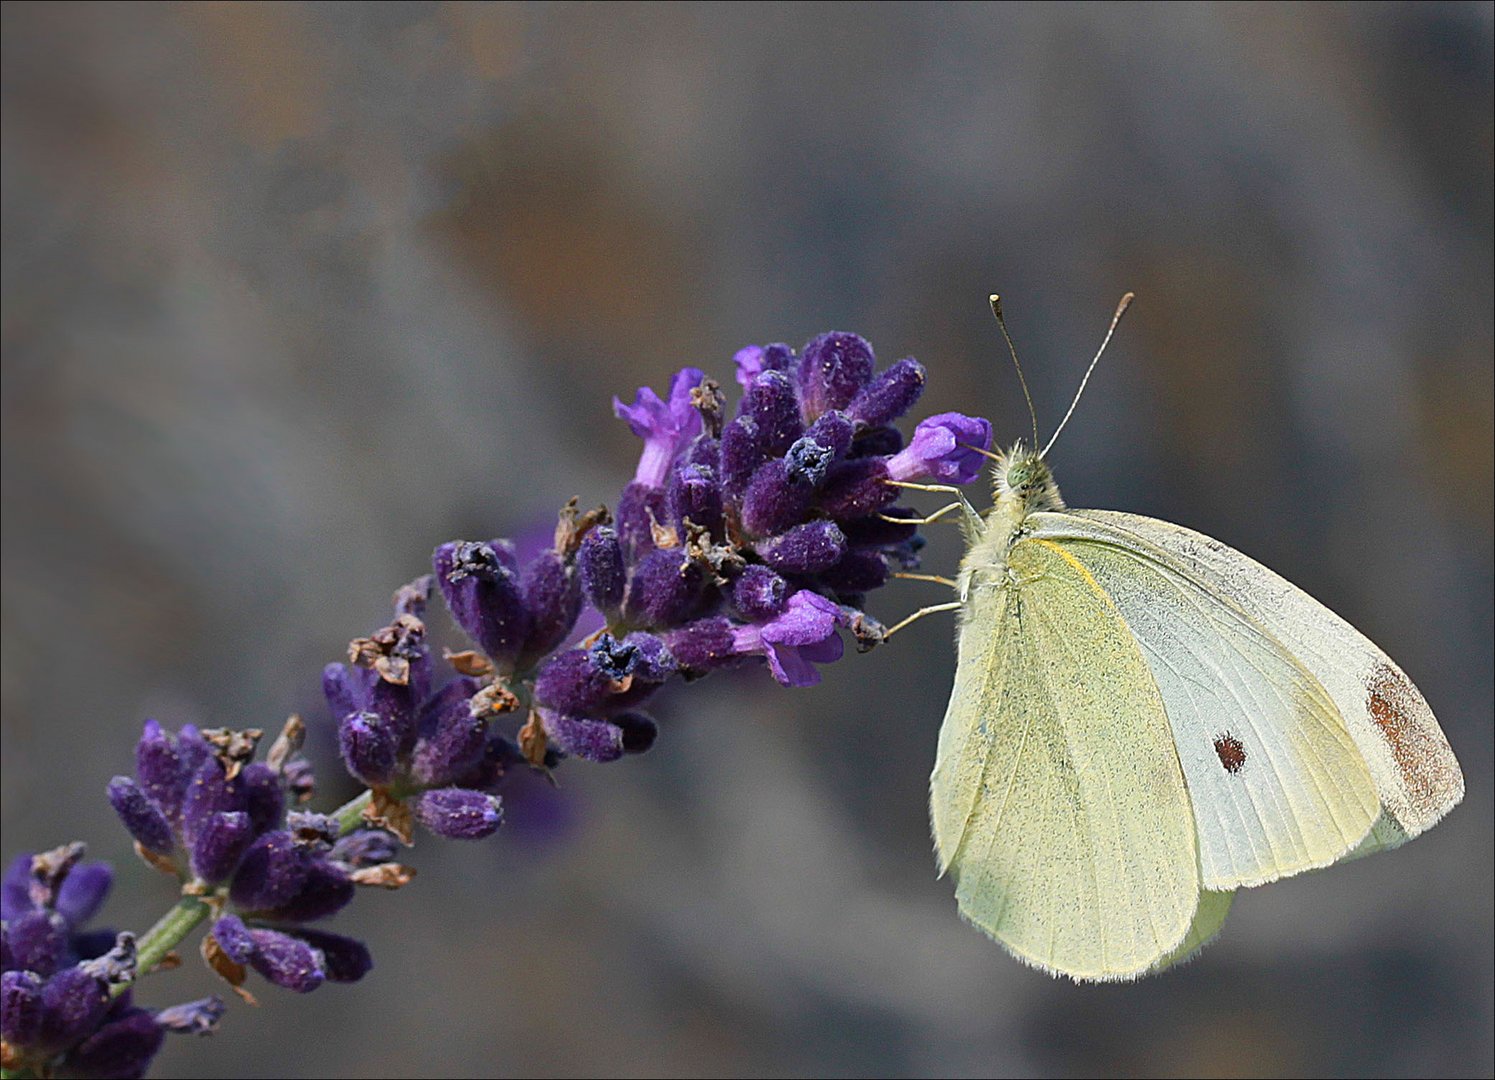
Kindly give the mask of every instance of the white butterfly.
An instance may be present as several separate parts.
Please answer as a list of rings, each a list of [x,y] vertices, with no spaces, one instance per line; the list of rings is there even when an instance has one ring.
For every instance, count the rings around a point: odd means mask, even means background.
[[[968,545],[956,586],[960,616],[958,665],[931,781],[931,816],[939,866],[955,880],[961,913],[1022,960],[1081,981],[1129,979],[1166,967],[1194,953],[1219,931],[1236,890],[1399,845],[1435,824],[1463,795],[1462,774],[1447,741],[1421,694],[1396,664],[1348,623],[1270,570],[1222,543],[1177,525],[1126,513],[1066,508],[1042,452],[1019,446],[996,458],[996,504],[982,517],[962,499]]]

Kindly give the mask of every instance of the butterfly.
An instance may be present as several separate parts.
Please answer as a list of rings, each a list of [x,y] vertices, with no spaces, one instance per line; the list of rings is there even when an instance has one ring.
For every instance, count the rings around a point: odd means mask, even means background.
[[[961,915],[1032,966],[1081,981],[1131,980],[1189,958],[1220,931],[1236,890],[1398,846],[1435,824],[1464,794],[1461,770],[1425,699],[1397,665],[1350,624],[1272,571],[1217,540],[1175,524],[1123,512],[1067,508],[1038,440],[994,456],[995,502],[983,516],[961,497],[967,547],[955,586],[959,616],[958,663],[931,779],[931,820],[939,869],[953,879]],[[1112,333],[1132,296],[1128,293],[1112,322]]]

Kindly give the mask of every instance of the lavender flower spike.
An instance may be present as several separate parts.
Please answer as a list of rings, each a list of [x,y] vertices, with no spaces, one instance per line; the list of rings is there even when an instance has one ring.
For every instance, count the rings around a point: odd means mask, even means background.
[[[837,604],[814,592],[802,590],[791,596],[782,613],[762,623],[749,624],[736,628],[733,633],[733,648],[739,654],[760,654],[765,656],[775,680],[786,686],[811,686],[819,682],[819,673],[811,664],[833,662],[842,656],[843,644],[835,629],[843,614]]]
[[[702,383],[706,375],[701,369],[686,367],[672,378],[668,401],[662,399],[649,387],[640,387],[631,406],[614,397],[614,414],[628,422],[632,432],[646,443],[635,474],[635,482],[657,489],[664,486],[671,464],[688,443],[701,433],[703,426],[701,415],[692,402],[692,391]]]
[[[908,446],[887,460],[888,475],[894,480],[911,481],[931,479],[954,484],[966,484],[978,477],[985,461],[981,451],[990,449],[991,427],[987,420],[950,412],[930,417],[920,422]]]

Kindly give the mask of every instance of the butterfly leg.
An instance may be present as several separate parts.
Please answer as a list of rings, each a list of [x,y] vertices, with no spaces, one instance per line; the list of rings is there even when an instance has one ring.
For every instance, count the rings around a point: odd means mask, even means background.
[[[887,630],[884,636],[885,641],[898,631],[925,616],[934,613],[959,609],[963,605],[959,600],[925,607],[914,612]]]
[[[884,479],[883,482],[892,486],[900,488],[925,491],[959,494],[961,489],[955,486],[940,484],[926,484],[888,479]]]
[[[877,515],[881,520],[893,523],[918,526],[930,524],[944,519],[947,514],[961,509],[963,504],[958,501],[947,505],[930,515],[920,518],[903,518],[881,513]]]
[[[958,582],[954,580],[944,576],[902,571],[896,572],[891,576],[899,579],[925,581],[939,584],[954,588],[958,586]]]

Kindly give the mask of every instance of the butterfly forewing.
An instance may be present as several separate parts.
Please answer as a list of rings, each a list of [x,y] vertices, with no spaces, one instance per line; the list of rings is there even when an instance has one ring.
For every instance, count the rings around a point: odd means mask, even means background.
[[[1253,885],[1336,862],[1362,841],[1378,814],[1379,803],[1369,771],[1324,687],[1261,625],[1171,567],[1119,545],[1092,540],[1052,540],[1083,565],[1107,593],[1141,649],[1162,696],[1194,810],[1203,885],[1216,890]],[[1046,520],[1034,520],[1036,537],[1046,536]]]
[[[1389,657],[1344,620],[1280,576],[1223,543],[1183,527],[1140,516],[1110,511],[1081,510],[1033,516],[1033,525],[1039,534],[1060,538],[1087,539],[1110,544],[1179,578],[1191,580],[1220,607],[1227,608],[1258,624],[1322,684],[1368,769],[1383,812],[1355,855],[1393,846],[1432,827],[1463,795],[1463,776],[1443,733],[1422,695]]]
[[[974,574],[962,618],[957,674],[932,781],[932,817],[941,866],[955,876],[962,913],[1020,957],[1040,967],[1083,979],[1128,979],[1175,959],[1192,933],[1202,940],[1216,930],[1224,909],[1194,925],[1200,897],[1192,812],[1161,698],[1141,652],[1109,599],[1083,566],[1055,545],[1024,540],[1011,549],[1006,573]]]

